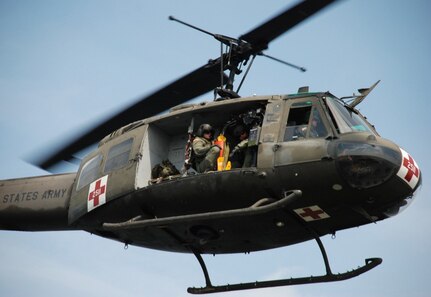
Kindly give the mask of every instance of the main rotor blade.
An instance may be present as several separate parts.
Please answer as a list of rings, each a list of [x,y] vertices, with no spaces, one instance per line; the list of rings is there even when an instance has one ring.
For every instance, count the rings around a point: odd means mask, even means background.
[[[103,122],[76,139],[44,160],[37,164],[40,168],[47,169],[63,160],[68,160],[72,159],[74,154],[91,145],[99,141],[102,137],[129,123],[155,115],[164,111],[173,106],[180,104],[212,90],[221,84],[221,79],[219,70],[220,64],[220,58],[216,61],[203,66],[177,80],[154,93],[141,99],[136,103]],[[246,49],[239,46],[240,51],[236,51],[231,55],[237,58],[247,59],[251,54],[257,54],[266,49],[271,41],[336,0],[305,0],[240,37],[240,39],[246,41],[250,44],[250,48]],[[224,81],[228,81],[225,77]]]
[[[270,42],[298,24],[311,16],[336,0],[306,0],[288,9],[282,13],[240,37],[239,39],[246,41],[252,45],[252,51],[256,54],[267,48]]]
[[[152,94],[143,98],[129,107],[101,123],[84,134],[71,142],[47,158],[34,164],[46,170],[61,161],[66,161],[72,159],[74,154],[95,143],[105,136],[119,128],[135,121],[156,115],[172,107],[185,102],[212,90],[220,85],[221,76],[219,70],[220,66],[218,62],[210,63],[203,66],[164,87]]]

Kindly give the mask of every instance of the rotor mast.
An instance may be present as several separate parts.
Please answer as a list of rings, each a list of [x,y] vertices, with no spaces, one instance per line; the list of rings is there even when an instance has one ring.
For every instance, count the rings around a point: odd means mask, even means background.
[[[216,88],[215,92],[224,99],[240,98],[239,97],[238,93],[253,63],[255,57],[258,55],[266,57],[283,64],[305,72],[305,68],[293,64],[265,54],[261,51],[267,48],[267,45],[260,44],[259,46],[255,47],[250,43],[240,38],[235,38],[219,34],[215,34],[203,29],[185,22],[176,18],[173,16],[169,16],[169,20],[174,21],[213,37],[221,43],[221,49],[220,58],[212,61],[214,63],[220,63],[221,81],[220,87]],[[245,66],[249,60],[252,57],[251,61],[236,91],[234,91],[234,84],[235,76],[240,74],[243,72],[240,68],[241,64]],[[225,70],[229,71],[228,79],[224,87],[224,81],[223,79]],[[223,51],[223,45],[226,45],[226,52]]]
[[[240,96],[235,92],[233,90],[233,86],[235,75],[242,73],[238,67],[242,60],[237,58],[234,54],[241,46],[242,41],[241,40],[224,35],[219,34],[215,34],[203,29],[185,22],[176,18],[173,16],[169,16],[169,20],[174,21],[198,31],[211,36],[220,42],[220,58],[212,61],[215,64],[219,62],[220,63],[221,81],[221,85],[215,91],[222,97],[234,98],[238,98]],[[229,75],[226,84],[223,79],[225,70],[229,70]],[[224,53],[223,45],[225,45],[227,50]],[[224,89],[224,84],[226,85]]]

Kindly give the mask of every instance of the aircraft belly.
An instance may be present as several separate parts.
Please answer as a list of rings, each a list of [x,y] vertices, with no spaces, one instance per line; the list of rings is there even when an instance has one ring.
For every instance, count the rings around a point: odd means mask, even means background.
[[[396,176],[377,189],[356,190],[348,186],[340,176],[333,161],[325,161],[283,166],[265,170],[251,169],[239,169],[221,172],[214,172],[170,180],[144,188],[112,202],[112,207],[103,206],[92,219],[101,220],[96,224],[125,222],[140,215],[142,221],[157,218],[164,218],[247,208],[263,198],[281,199],[286,191],[299,189],[303,195],[281,209],[262,214],[212,219],[206,218],[134,229],[120,229],[113,231],[91,231],[100,235],[138,246],[178,252],[189,252],[193,249],[203,253],[231,253],[269,249],[299,243],[313,238],[313,232],[321,236],[341,230],[366,224],[385,218],[383,212],[394,197],[385,194],[395,190],[403,194],[403,185]],[[375,197],[372,202],[368,197]],[[310,187],[311,180],[314,187]]]
[[[287,208],[263,214],[219,219],[202,219],[198,221],[178,223],[166,226],[150,227],[143,229],[130,229],[111,231],[104,235],[131,244],[157,249],[181,252],[190,252],[191,248],[196,249],[203,253],[230,253],[261,250],[284,246],[310,239],[312,235],[306,231],[292,210],[301,206],[306,206],[317,197],[316,193],[322,192],[321,187],[328,186],[328,181],[323,181],[318,187],[311,189],[305,189],[309,176],[298,169],[303,167],[285,166],[268,170],[242,169],[220,172],[214,172],[167,181],[147,187],[123,198],[112,202],[117,214],[109,214],[106,208],[106,216],[111,216],[111,222],[122,222],[145,213],[147,219],[156,217],[161,218],[245,208],[249,207],[264,197],[279,200],[287,190],[302,189],[304,195]],[[329,163],[324,165],[327,169],[324,176],[331,175],[335,177],[335,168]],[[309,164],[309,174],[313,173],[318,163]],[[124,212],[120,209],[135,210],[139,212]],[[322,235],[329,232],[325,227]]]

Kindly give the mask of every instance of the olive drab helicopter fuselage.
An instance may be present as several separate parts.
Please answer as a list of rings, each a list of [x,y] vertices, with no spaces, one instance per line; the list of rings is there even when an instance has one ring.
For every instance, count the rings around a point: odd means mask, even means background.
[[[370,123],[355,108],[376,85],[358,95],[353,103],[348,104],[328,92],[312,93],[305,88],[292,95],[255,96],[176,106],[167,113],[136,121],[114,131],[100,141],[98,147],[83,159],[77,173],[64,174],[0,181],[0,229],[31,231],[58,230],[83,230],[130,245],[175,252],[192,253],[197,257],[204,273],[206,284],[205,288],[189,288],[189,293],[203,293],[342,280],[356,276],[380,264],[382,260],[378,258],[367,259],[365,265],[353,271],[337,274],[331,272],[326,254],[319,237],[345,229],[380,221],[396,214],[410,203],[421,183],[421,175],[418,165],[407,152],[392,142],[381,137]],[[201,254],[241,253],[264,250],[295,244],[315,238],[325,259],[326,275],[219,286],[212,285]],[[199,173],[187,164],[191,138],[201,124],[210,124],[224,140],[221,164],[217,170]],[[239,125],[248,130],[248,151],[251,155],[252,163],[246,166],[229,154],[239,141],[234,132]],[[154,177],[154,168],[167,160],[182,173]],[[244,50],[232,53],[242,58]]]

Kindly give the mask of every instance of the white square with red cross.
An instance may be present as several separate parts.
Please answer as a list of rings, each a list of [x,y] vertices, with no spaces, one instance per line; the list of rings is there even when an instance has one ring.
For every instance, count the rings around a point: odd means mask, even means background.
[[[305,221],[307,222],[324,219],[330,218],[330,216],[317,205],[312,205],[314,206],[303,207],[305,208],[294,209],[294,212],[299,216]]]
[[[108,175],[106,175],[91,183],[89,187],[89,190],[87,202],[87,208],[88,212],[106,203],[106,196],[108,179]]]
[[[400,168],[397,174],[400,178],[406,182],[412,189],[414,189],[419,181],[420,175],[420,170],[418,165],[415,161],[407,152],[400,148],[402,155],[402,159]]]

